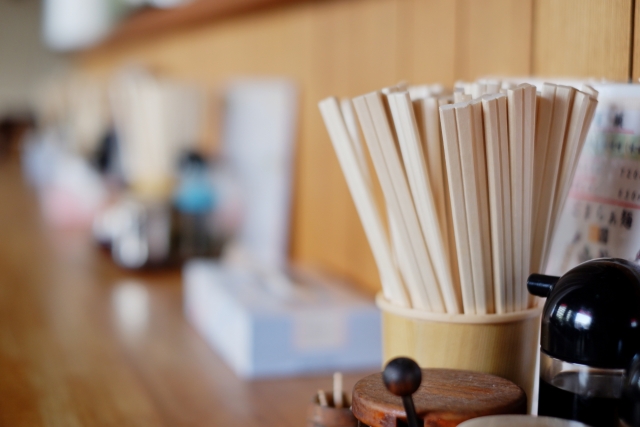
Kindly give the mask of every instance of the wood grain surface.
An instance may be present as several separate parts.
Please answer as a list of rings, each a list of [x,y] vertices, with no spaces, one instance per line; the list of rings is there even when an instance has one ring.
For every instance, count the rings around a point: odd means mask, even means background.
[[[640,7],[636,1],[635,6],[633,13],[633,18],[634,22],[633,27],[633,48],[631,62],[632,60],[632,68],[630,77],[632,82],[638,83],[640,79]]]
[[[247,382],[238,379],[185,321],[182,312],[180,271],[133,273],[116,268],[107,256],[94,247],[86,233],[52,231],[42,222],[33,192],[22,181],[17,163],[0,163],[0,334],[0,426],[280,426],[305,426],[307,406],[318,389],[331,390],[331,375]],[[350,390],[356,380],[368,373],[345,375],[345,389]]]
[[[531,60],[530,49],[534,35],[532,31],[533,17],[533,0],[457,0],[456,5],[456,74],[459,79],[474,80],[481,76],[525,76],[531,73]]]
[[[422,383],[413,396],[416,412],[426,426],[439,427],[453,427],[466,420],[480,416],[504,414],[522,414],[526,412],[527,400],[523,390],[511,382],[497,376],[468,371],[441,369],[422,369]],[[398,419],[407,419],[401,398],[390,393],[383,384],[382,374],[378,373],[359,380],[354,387],[352,409],[355,416],[362,422],[373,427],[396,427]]]
[[[630,52],[632,40],[633,0],[612,0],[608,1],[598,0],[535,0],[534,5],[534,33],[532,74],[541,76],[554,77],[588,77],[626,82],[630,76]]]

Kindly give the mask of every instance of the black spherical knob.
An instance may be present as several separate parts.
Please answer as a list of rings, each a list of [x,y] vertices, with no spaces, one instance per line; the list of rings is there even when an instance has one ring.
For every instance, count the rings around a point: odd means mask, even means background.
[[[420,368],[414,360],[404,357],[399,357],[390,361],[386,366],[383,372],[383,381],[387,389],[393,394],[397,396],[411,396],[419,387],[422,380],[422,373]]]

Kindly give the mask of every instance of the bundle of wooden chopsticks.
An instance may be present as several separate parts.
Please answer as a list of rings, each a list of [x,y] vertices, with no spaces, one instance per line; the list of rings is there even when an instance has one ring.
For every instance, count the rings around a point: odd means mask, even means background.
[[[530,84],[510,85],[498,82],[478,82],[457,85],[453,94],[444,92],[440,86],[407,87],[403,84],[342,101],[332,97],[319,102],[319,106],[379,270],[385,297],[393,304],[437,313],[498,314],[526,310],[536,304],[526,291],[526,280],[530,272],[543,272],[553,233],[558,222],[597,103],[597,91],[586,85],[582,89],[546,83],[537,88]],[[368,158],[373,165],[384,199],[384,206],[376,205]],[[367,151],[361,142],[361,133],[366,143]]]

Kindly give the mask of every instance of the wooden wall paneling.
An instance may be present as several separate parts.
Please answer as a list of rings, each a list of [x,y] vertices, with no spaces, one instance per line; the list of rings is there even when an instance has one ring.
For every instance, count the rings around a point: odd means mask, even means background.
[[[633,29],[633,44],[632,61],[632,65],[631,80],[637,84],[640,77],[640,5],[634,3],[633,20],[634,18]]]
[[[456,0],[456,16],[455,75],[457,79],[470,81],[487,75],[510,76],[522,76],[529,75],[531,70],[530,61],[532,26],[532,0]]]
[[[321,224],[319,230],[313,226],[320,217],[323,207],[316,204],[319,189],[317,185],[322,178],[321,167],[331,153],[322,146],[318,146],[317,141],[322,141],[324,130],[315,116],[318,109],[313,83],[317,76],[314,61],[315,53],[312,48],[317,40],[316,15],[318,11],[315,4],[304,4],[286,9],[286,34],[288,46],[283,55],[282,62],[283,72],[295,77],[300,87],[300,107],[298,119],[298,137],[295,155],[290,246],[290,253],[293,259],[322,267],[324,262],[319,255],[322,242],[320,233],[328,224]]]
[[[532,69],[534,75],[554,77],[558,76],[603,78],[620,81],[627,81],[629,77],[633,0],[536,0],[534,4],[534,31]]]
[[[397,82],[397,0],[392,0],[354,1],[328,3],[327,15],[315,13],[313,26],[318,30],[312,46],[314,78],[306,89],[311,102],[311,112],[304,114],[308,119],[306,127],[313,130],[312,141],[308,142],[308,148],[317,153],[322,153],[323,162],[315,162],[315,176],[307,183],[315,190],[297,192],[306,199],[297,204],[300,214],[296,218],[305,225],[296,228],[293,256],[307,262],[320,262],[322,266],[350,279],[367,289],[374,291],[380,289],[378,273],[358,216],[317,108],[317,101],[331,95],[352,97]],[[312,166],[302,158],[300,165]]]
[[[456,3],[449,0],[408,0],[399,2],[398,32],[399,40],[399,77],[414,84],[439,83],[449,86],[453,85],[455,78],[455,35]]]
[[[542,69],[547,62],[537,59],[537,68],[531,66],[532,44],[533,0],[330,0],[321,2],[299,2],[234,16],[189,28],[174,29],[156,36],[109,44],[83,53],[77,57],[79,68],[91,74],[106,76],[125,63],[141,63],[172,77],[193,81],[214,89],[230,78],[245,75],[272,75],[293,77],[301,86],[299,142],[297,146],[291,253],[293,259],[321,266],[352,279],[367,289],[379,290],[378,273],[348,190],[317,108],[317,101],[329,95],[354,96],[405,80],[416,83],[441,82],[448,85],[459,79],[472,79],[489,74],[526,75],[533,69]],[[546,0],[536,0],[536,15],[548,20],[550,6]],[[538,31],[534,45],[542,53],[545,40]],[[632,0],[616,0],[616,11]],[[376,194],[381,202],[380,190],[376,186]],[[536,29],[543,25],[536,21]]]
[[[348,2],[350,6],[349,18],[351,23],[349,69],[347,91],[342,94],[352,97],[359,95],[397,83],[402,77],[398,66],[399,60],[401,39],[399,35],[400,1],[392,0],[357,0]],[[352,202],[349,202],[350,212],[348,217],[350,233],[346,243],[349,255],[350,269],[349,277],[371,290],[380,290],[380,282],[378,271],[361,224]],[[382,218],[386,221],[386,212],[384,208],[383,197],[372,165],[369,160],[369,169],[371,173],[373,190],[376,197]],[[363,138],[362,142],[366,151],[366,145]]]
[[[325,96],[355,94],[350,85],[355,80],[371,73],[362,71],[365,64],[377,69],[393,69],[392,78],[384,73],[368,90],[395,81],[395,60],[389,61],[382,56],[368,55],[363,63],[361,52],[368,52],[369,37],[357,37],[359,29],[354,29],[358,16],[368,16],[383,27],[388,27],[383,18],[389,17],[394,25],[393,1],[386,0],[382,2],[321,2],[303,3],[230,18],[210,25],[172,31],[155,38],[128,43],[111,44],[82,54],[77,58],[79,67],[86,72],[108,76],[124,63],[141,63],[159,71],[164,75],[194,81],[213,88],[238,75],[273,75],[294,77],[301,87],[300,129],[296,156],[291,251],[294,259],[310,264],[316,264],[362,283],[372,289],[379,289],[376,270],[342,174],[317,108],[317,102]],[[391,25],[392,31],[382,32],[380,48],[395,46],[394,37],[388,37],[396,28]],[[366,34],[375,34],[379,26],[370,24]],[[351,254],[356,257],[356,262],[350,259]],[[383,49],[373,49],[377,54]]]
[[[293,258],[322,267],[341,275],[348,274],[349,267],[346,240],[349,234],[348,213],[352,203],[339,165],[318,110],[317,102],[326,96],[343,94],[348,87],[347,83],[349,47],[348,38],[350,24],[347,13],[347,3],[318,3],[309,22],[311,35],[307,48],[314,54],[310,57],[310,79],[303,88],[303,103],[301,111],[303,118],[303,132],[300,139],[297,168],[296,217],[294,224],[292,254]]]
[[[398,83],[398,4],[403,0],[351,0],[350,18],[351,24],[351,52],[350,61],[349,92],[344,95],[355,96]]]

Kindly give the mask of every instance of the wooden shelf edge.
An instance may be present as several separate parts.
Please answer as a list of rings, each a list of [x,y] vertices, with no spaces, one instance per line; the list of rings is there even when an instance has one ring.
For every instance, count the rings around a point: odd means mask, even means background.
[[[185,5],[169,9],[145,9],[134,13],[123,21],[108,38],[97,47],[119,43],[158,34],[179,28],[195,25],[236,14],[242,13],[273,6],[287,4],[302,1],[300,0],[195,0]]]

